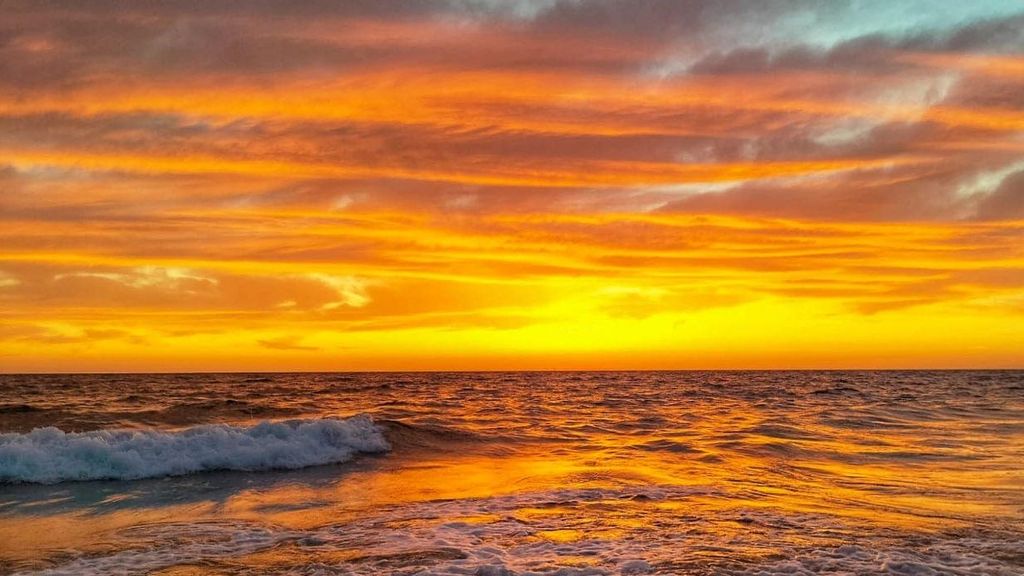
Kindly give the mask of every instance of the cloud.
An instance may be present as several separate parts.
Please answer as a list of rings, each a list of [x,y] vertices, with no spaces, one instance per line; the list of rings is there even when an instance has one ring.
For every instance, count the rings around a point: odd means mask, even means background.
[[[300,352],[349,333],[366,355],[383,358],[395,350],[426,354],[420,329],[437,335],[449,352],[486,357],[499,348],[531,353],[599,337],[678,352],[682,336],[726,334],[719,347],[757,346],[759,326],[785,326],[824,338],[894,318],[914,327],[935,314],[1003,343],[1013,341],[1023,279],[1011,272],[1022,257],[1023,59],[1024,12],[1012,3],[956,2],[683,0],[348,2],[266,0],[253,4],[95,0],[87,6],[15,0],[5,2],[0,37],[0,297],[5,322],[21,328],[10,355],[46,355],[48,344],[98,342],[87,349],[136,359],[131,338],[150,337],[163,354],[186,358],[238,346],[238,357],[260,358],[269,349]],[[814,331],[837,321],[848,325],[833,333]]]
[[[977,218],[985,220],[1024,220],[1024,171],[1019,171],[1005,177],[997,189],[987,195],[979,202],[977,210]]]
[[[943,30],[912,31],[909,35],[867,34],[824,47],[812,45],[742,46],[723,52],[711,52],[690,66],[686,71],[692,74],[763,74],[799,70],[810,71],[824,69],[840,72],[877,73],[913,73],[916,67],[922,65],[932,69],[945,69],[957,63],[926,57],[927,54],[969,53],[974,52],[989,54],[1005,51],[1015,52],[1024,41],[1024,14],[1005,18],[989,19]]]
[[[361,308],[372,302],[366,290],[367,286],[366,281],[350,276],[341,276],[319,273],[313,273],[305,276],[310,279],[322,283],[335,291],[337,299],[326,303],[320,307],[324,310],[333,310],[343,306],[355,308]]]
[[[201,275],[197,272],[186,268],[153,266],[149,265],[137,267],[127,272],[91,271],[82,271],[61,273],[54,275],[53,280],[58,282],[71,279],[98,279],[117,283],[128,287],[137,289],[156,288],[193,293],[215,287],[218,283],[217,279]]]
[[[0,270],[0,289],[21,285],[21,281],[15,276],[4,271]]]
[[[51,325],[30,323],[12,323],[0,329],[0,341],[13,341],[33,344],[50,345],[89,345],[105,341],[116,340],[126,341],[138,344],[144,343],[145,339],[129,330],[101,326],[96,327],[76,328],[65,325]]]
[[[301,338],[297,337],[286,336],[272,339],[260,340],[257,342],[263,347],[275,350],[290,351],[316,351],[320,350],[318,347],[301,345]]]

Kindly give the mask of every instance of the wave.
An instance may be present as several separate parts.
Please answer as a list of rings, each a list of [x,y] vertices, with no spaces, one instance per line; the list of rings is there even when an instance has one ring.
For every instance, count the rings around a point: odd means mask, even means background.
[[[458,445],[469,442],[483,441],[483,438],[472,432],[452,427],[419,423],[412,424],[396,420],[381,420],[380,425],[383,430],[388,441],[397,448],[419,448],[444,449],[449,448],[456,449]]]
[[[462,428],[421,422],[409,423],[397,420],[383,419],[377,421],[386,438],[396,453],[426,451],[432,453],[464,452],[472,449],[474,453],[495,455],[513,453],[518,445],[526,440],[523,436],[511,434],[495,434],[491,432],[473,431]]]
[[[29,404],[0,404],[0,414],[16,414],[42,412],[47,409]]]
[[[192,425],[219,419],[224,420],[251,418],[260,418],[269,419],[273,418],[296,417],[300,411],[294,407],[273,405],[265,403],[228,398],[224,399],[184,402],[176,403],[160,409],[137,411],[132,416],[133,420],[147,424],[178,426]]]
[[[108,479],[125,480],[182,475],[215,470],[255,471],[278,469],[294,469],[348,461],[360,453],[376,453],[388,451],[390,447],[381,430],[368,415],[360,415],[345,419],[296,420],[277,422],[266,421],[252,426],[203,425],[176,431],[118,429],[75,433],[68,433],[54,427],[38,428],[26,434],[0,434],[0,483],[51,483]]]

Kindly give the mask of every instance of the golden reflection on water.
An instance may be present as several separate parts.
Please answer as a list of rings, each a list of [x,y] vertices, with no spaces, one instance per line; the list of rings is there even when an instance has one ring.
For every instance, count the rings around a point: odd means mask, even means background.
[[[121,530],[134,526],[167,523],[239,522],[270,527],[286,536],[265,547],[211,563],[185,564],[160,570],[163,575],[205,574],[244,569],[273,570],[313,563],[348,563],[396,570],[442,560],[458,561],[465,552],[453,544],[406,545],[436,533],[470,534],[480,545],[552,552],[548,545],[566,546],[557,558],[558,566],[597,566],[587,543],[660,542],[664,550],[683,549],[687,558],[664,557],[661,565],[682,567],[694,559],[770,559],[801,547],[828,546],[874,534],[943,534],[983,526],[1000,526],[1021,514],[1023,478],[1013,458],[1021,436],[987,436],[966,425],[929,423],[858,428],[827,426],[792,409],[783,420],[769,407],[709,402],[687,406],[686,426],[653,425],[620,432],[603,425],[616,419],[615,407],[588,414],[583,425],[577,413],[561,422],[545,414],[549,428],[579,432],[569,438],[537,437],[527,442],[478,441],[494,434],[488,422],[496,407],[467,406],[458,425],[469,438],[421,439],[408,445],[394,424],[395,451],[387,456],[363,458],[354,464],[288,473],[221,474],[129,484],[86,509],[72,507],[51,513],[36,513],[27,508],[0,523],[3,557],[35,564],[66,549],[95,553],[151,544],[142,537],[134,544]],[[185,481],[198,487],[193,497],[135,501],[140,496]],[[509,412],[528,410],[528,406],[511,403],[501,408]]]
[[[563,451],[555,456],[543,451],[496,455],[457,454],[411,455],[384,458],[368,469],[343,473],[336,483],[321,487],[290,483],[266,489],[241,489],[222,502],[121,509],[102,514],[71,513],[53,516],[29,516],[0,524],[0,536],[7,553],[23,551],[27,556],[70,548],[97,552],[116,545],[118,530],[138,524],[232,519],[274,524],[285,529],[306,530],[359,518],[378,510],[419,503],[477,499],[561,490],[641,488],[649,486],[714,489],[694,492],[681,499],[624,498],[537,506],[533,499],[506,515],[528,527],[539,519],[555,519],[560,528],[535,530],[528,538],[563,543],[589,539],[619,540],[629,533],[679,524],[681,515],[715,519],[705,541],[730,541],[734,535],[750,531],[743,517],[748,510],[768,509],[781,514],[826,514],[847,519],[852,525],[924,531],[966,524],[957,515],[989,515],[1004,512],[997,503],[904,493],[888,494],[878,487],[907,485],[906,469],[820,462],[799,462],[824,474],[789,476],[772,472],[781,462],[775,457],[755,457],[745,453],[728,454],[710,465],[698,457],[639,452],[615,455],[611,438],[605,438],[592,450]],[[391,528],[457,523],[482,526],[503,519],[502,515],[484,513],[446,518],[424,518],[390,523]],[[251,554],[244,564],[272,566],[298,554],[309,560],[309,552],[285,548]],[[969,479],[961,471],[920,469],[914,473],[920,480],[935,484],[962,485]],[[323,561],[350,558],[358,551],[316,551]],[[166,574],[181,574],[204,569],[195,566]]]

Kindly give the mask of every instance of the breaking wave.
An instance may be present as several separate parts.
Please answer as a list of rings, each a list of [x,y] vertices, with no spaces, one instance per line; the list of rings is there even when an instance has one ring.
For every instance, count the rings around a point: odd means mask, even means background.
[[[345,419],[296,420],[277,422],[262,422],[252,426],[203,425],[176,431],[118,429],[75,433],[68,433],[54,427],[38,428],[26,434],[0,434],[0,483],[48,483],[109,479],[124,480],[183,475],[214,470],[256,471],[278,469],[294,469],[348,461],[359,453],[376,453],[388,451],[390,447],[381,430],[368,415],[361,415]]]

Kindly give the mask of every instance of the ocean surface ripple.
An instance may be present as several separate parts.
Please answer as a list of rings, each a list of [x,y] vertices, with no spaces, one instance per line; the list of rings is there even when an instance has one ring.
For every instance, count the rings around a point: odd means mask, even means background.
[[[638,372],[96,375],[0,376],[0,574],[362,574],[575,575],[614,574],[858,574],[1022,576],[1024,563],[1024,372],[1000,371],[809,372]]]

